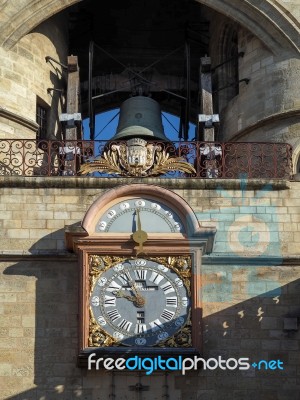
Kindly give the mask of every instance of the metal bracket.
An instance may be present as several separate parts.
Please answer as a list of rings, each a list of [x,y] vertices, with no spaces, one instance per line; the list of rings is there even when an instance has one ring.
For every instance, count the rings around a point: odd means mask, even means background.
[[[199,114],[199,123],[204,124],[205,128],[209,128],[213,127],[214,124],[218,124],[220,122],[219,115],[220,114],[207,115],[203,114]]]
[[[59,115],[59,121],[67,124],[67,128],[71,128],[76,126],[76,122],[77,123],[82,121],[81,113],[67,114],[69,113],[63,113]]]
[[[80,121],[82,120],[81,113],[67,114],[69,113],[63,113],[59,115],[59,121],[62,122],[76,121]]]
[[[56,60],[50,56],[46,56],[45,59],[47,63],[51,61],[52,61],[57,64],[61,66],[63,69],[68,70],[68,66],[65,65]]]
[[[216,69],[217,69],[228,63],[232,61],[241,58],[239,57],[244,57],[245,53],[245,52],[242,51],[237,54],[237,55],[230,58],[220,64],[219,64],[213,68],[211,70],[212,73],[214,73]]]
[[[216,90],[212,93],[217,93],[223,90],[231,87],[236,86],[243,82],[245,82],[247,86],[249,84],[250,80],[249,78],[243,78],[238,81],[228,85],[222,87],[217,90]]]
[[[64,94],[65,90],[64,92],[64,89],[52,88],[47,88],[47,93],[49,94],[54,91],[59,92],[62,94]]]

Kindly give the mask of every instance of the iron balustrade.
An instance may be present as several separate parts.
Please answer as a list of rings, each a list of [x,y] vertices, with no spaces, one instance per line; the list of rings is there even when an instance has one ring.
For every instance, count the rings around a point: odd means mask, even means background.
[[[173,170],[158,176],[166,178],[235,179],[245,174],[248,178],[290,179],[292,175],[292,149],[290,145],[285,143],[245,142],[193,142],[154,143],[170,154],[170,157],[181,157],[195,168],[195,173],[189,174]],[[80,140],[76,141],[55,141],[20,139],[1,139],[0,144],[0,175],[7,176],[80,176],[80,167],[85,163],[92,161],[101,156],[119,142],[95,141]],[[87,176],[111,177],[119,175],[102,172],[95,172]]]

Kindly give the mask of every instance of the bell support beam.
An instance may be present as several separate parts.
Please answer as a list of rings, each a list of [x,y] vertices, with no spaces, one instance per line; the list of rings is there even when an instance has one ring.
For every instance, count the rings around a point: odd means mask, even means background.
[[[94,48],[94,44],[91,40],[89,48],[89,66],[88,87],[88,111],[89,117],[90,139],[94,141],[95,135],[95,120],[93,104],[92,89],[93,89],[92,85],[93,75],[93,66]]]
[[[191,74],[190,45],[188,41],[187,41],[185,45],[186,63],[186,101],[185,110],[184,131],[184,141],[188,141],[189,126],[190,114],[190,86]]]
[[[198,134],[197,141],[206,141],[211,142],[215,141],[215,124],[219,122],[219,116],[213,114],[213,107],[212,86],[211,63],[210,57],[202,57],[200,60],[200,83],[201,87],[200,100],[200,110],[198,130]]]
[[[81,115],[79,112],[79,101],[80,85],[78,61],[77,56],[68,56],[68,70],[67,93],[67,102],[66,113],[61,114],[59,118],[63,125],[64,131],[65,147],[60,147],[60,154],[62,158],[61,162],[64,165],[63,174],[68,175],[75,175],[77,171],[76,160],[79,149],[74,147],[74,142],[81,139]]]

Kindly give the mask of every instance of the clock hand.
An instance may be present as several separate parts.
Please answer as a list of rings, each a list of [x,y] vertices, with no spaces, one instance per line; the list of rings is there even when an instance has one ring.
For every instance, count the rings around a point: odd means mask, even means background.
[[[145,303],[146,303],[145,299],[141,296],[138,295],[136,298],[136,301],[135,299],[134,303],[136,306],[136,307],[140,308],[144,307]]]
[[[144,305],[146,301],[145,301],[144,297],[141,296],[140,293],[137,288],[135,283],[133,283],[131,287],[136,297],[136,303],[138,304],[138,308],[139,307],[145,306]]]
[[[128,300],[133,302],[136,306],[136,307],[140,308],[144,306],[145,304],[145,299],[136,292],[137,293],[135,296],[131,296],[124,293],[123,294],[121,290],[114,292],[114,295],[118,298],[124,298]]]
[[[140,295],[136,286],[136,283],[132,281],[130,283],[132,291],[134,292],[135,296],[139,296]]]
[[[148,238],[148,236],[146,232],[141,229],[141,225],[140,210],[139,208],[136,209],[137,221],[137,230],[133,233],[132,237],[135,242],[139,244],[137,255],[143,253],[143,245],[146,241]]]
[[[133,302],[136,301],[136,297],[135,296],[131,296],[127,294],[121,292],[123,291],[120,290],[113,293],[117,298],[123,298],[128,299],[128,300]]]
[[[141,296],[136,285],[136,283],[132,278],[129,269],[125,267],[124,269],[124,273],[125,281],[127,281],[128,286],[126,286],[126,288],[130,288],[135,296],[130,296],[122,293],[121,289],[117,291],[115,291],[117,297],[122,297],[126,298],[131,301],[133,301],[136,306],[139,307],[143,307],[145,303],[145,299]]]
[[[140,210],[139,208],[138,208],[136,209],[137,217],[137,223],[138,229],[136,230],[140,231],[142,230],[141,227]]]

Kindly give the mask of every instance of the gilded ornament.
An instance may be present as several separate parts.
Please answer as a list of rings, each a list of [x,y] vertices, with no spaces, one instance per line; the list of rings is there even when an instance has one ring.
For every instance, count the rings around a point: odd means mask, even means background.
[[[192,325],[191,323],[190,313],[185,325],[174,335],[163,342],[158,343],[158,347],[175,347],[173,348],[182,347],[192,347]]]
[[[102,329],[101,328],[97,323],[93,316],[91,309],[90,310],[90,316],[89,333],[88,344],[89,342],[89,347],[107,347],[115,345],[117,342],[114,338]]]
[[[167,151],[163,149],[161,145],[156,145],[139,138],[129,139],[125,144],[113,144],[110,149],[104,152],[102,156],[92,161],[81,166],[80,173],[84,175],[90,173],[99,172],[124,176],[143,177],[161,175],[173,171],[177,171],[189,174],[197,173],[193,166],[182,157],[172,157]]]

